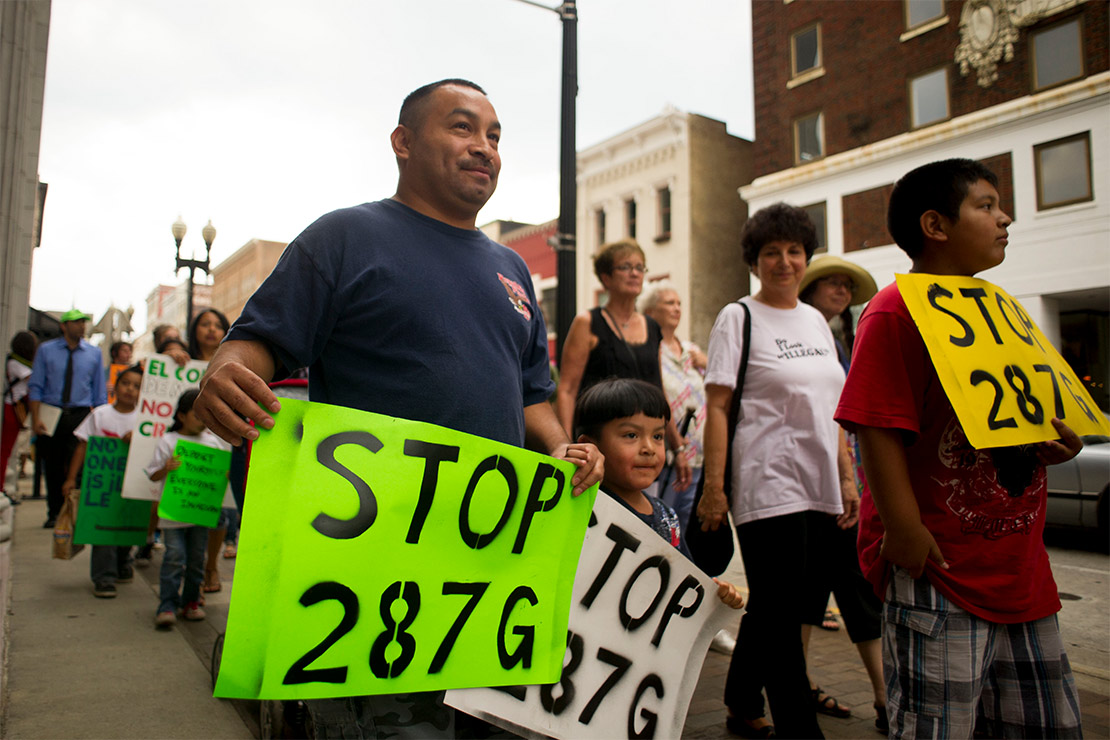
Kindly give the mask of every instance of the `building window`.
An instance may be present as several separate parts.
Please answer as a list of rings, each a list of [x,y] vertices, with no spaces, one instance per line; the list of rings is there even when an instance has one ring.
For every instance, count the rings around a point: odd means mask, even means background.
[[[1090,132],[1080,134],[1034,146],[1034,155],[1037,205],[1038,211],[1092,200],[1093,194],[1090,149]]]
[[[795,157],[795,163],[804,163],[818,159],[824,156],[824,144],[823,117],[821,113],[817,113],[794,121]]]
[[[629,238],[635,239],[636,235],[636,202],[634,198],[630,198],[624,202],[624,207],[626,226],[626,231]]]
[[[604,208],[599,208],[594,211],[595,232],[596,240],[598,245],[603,245],[606,241],[606,216]]]
[[[949,107],[947,69],[941,68],[914,78],[910,82],[911,116],[912,127],[917,128],[949,118]]]
[[[1033,69],[1033,89],[1038,90],[1083,77],[1082,33],[1079,19],[1075,18],[1069,21],[1032,33]]]
[[[656,240],[658,242],[664,241],[669,239],[671,235],[671,187],[668,185],[656,189],[656,202],[658,218],[658,226]]]
[[[944,15],[944,5],[943,0],[904,0],[906,28],[910,29]]]
[[[826,202],[821,202],[802,207],[813,223],[815,227],[817,238],[817,246],[816,253],[823,253],[827,252],[827,233]]]
[[[821,55],[821,46],[820,25],[818,24],[793,34],[791,42],[792,77],[796,77],[808,71],[816,69],[822,66]]]

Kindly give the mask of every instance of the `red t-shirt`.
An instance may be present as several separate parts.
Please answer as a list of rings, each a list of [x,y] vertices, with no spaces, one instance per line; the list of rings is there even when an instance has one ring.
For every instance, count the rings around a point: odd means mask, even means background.
[[[1040,619],[1060,610],[1058,594],[1042,539],[1047,496],[1045,468],[1036,459],[1034,446],[976,450],[970,446],[939,380],[925,346],[895,283],[873,297],[859,323],[852,361],[835,419],[851,431],[858,425],[902,430],[910,478],[924,525],[934,537],[950,569],[944,570],[928,559],[925,572],[934,586],[955,604],[980,617],[998,623],[1017,623]],[[878,555],[884,530],[868,489],[862,495],[858,545],[862,571],[882,598],[886,589],[887,563]]]

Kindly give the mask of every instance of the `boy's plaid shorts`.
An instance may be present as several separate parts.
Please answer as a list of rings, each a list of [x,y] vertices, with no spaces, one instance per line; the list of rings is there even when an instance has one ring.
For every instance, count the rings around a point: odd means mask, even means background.
[[[999,624],[974,616],[942,596],[925,576],[915,580],[904,570],[893,566],[883,614],[883,655],[891,738],[971,738],[976,729],[990,737],[1080,738],[1081,734],[1079,703],[1070,667],[1061,639],[1056,614],[1027,623]]]

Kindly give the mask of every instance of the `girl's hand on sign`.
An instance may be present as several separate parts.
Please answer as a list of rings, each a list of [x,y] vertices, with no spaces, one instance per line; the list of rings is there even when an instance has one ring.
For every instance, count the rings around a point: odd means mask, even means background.
[[[1037,445],[1037,455],[1041,463],[1047,466],[1067,461],[1076,456],[1083,446],[1082,441],[1074,431],[1058,418],[1052,418],[1052,424],[1060,435],[1060,440],[1042,442]]]
[[[738,609],[742,608],[744,604],[743,597],[735,586],[728,582],[722,581],[717,578],[713,578],[714,582],[718,584],[718,596],[725,605],[734,609]]]
[[[943,569],[947,570],[948,566],[933,536],[922,523],[919,521],[905,529],[887,530],[882,539],[880,554],[886,560],[907,570],[914,579],[919,578],[923,573],[927,559],[932,559]]]
[[[174,470],[178,469],[181,465],[181,460],[180,456],[174,456],[168,459],[163,469],[166,474]]]

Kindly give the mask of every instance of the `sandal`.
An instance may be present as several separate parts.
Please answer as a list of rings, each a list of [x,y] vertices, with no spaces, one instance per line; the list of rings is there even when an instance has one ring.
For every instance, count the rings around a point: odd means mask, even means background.
[[[746,738],[757,740],[763,740],[776,737],[774,726],[762,716],[752,719],[745,719],[729,714],[726,718],[726,728],[733,734]],[[764,724],[758,725],[752,724],[763,720]]]
[[[224,547],[223,553],[223,558],[228,559],[234,559],[237,554],[237,549],[236,545],[229,544]]]
[[[823,620],[819,626],[823,629],[829,631],[839,631],[840,625],[836,619],[834,613],[830,610],[826,610],[823,617]]]
[[[222,585],[217,577],[215,581],[211,581],[206,579],[202,586],[202,593],[215,593],[221,591]]]
[[[842,705],[832,696],[824,693],[819,686],[811,690],[816,712],[838,718],[847,718],[851,716],[851,709]]]

